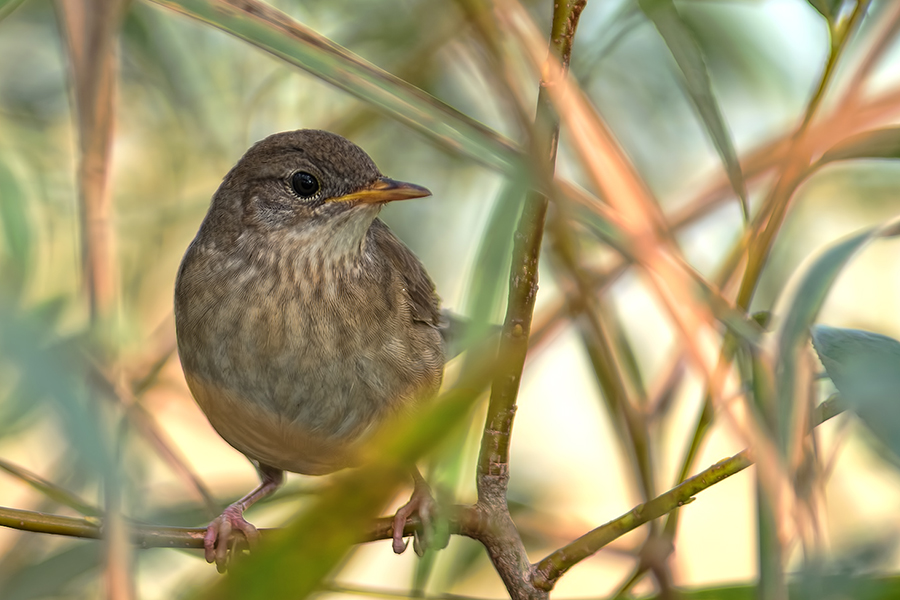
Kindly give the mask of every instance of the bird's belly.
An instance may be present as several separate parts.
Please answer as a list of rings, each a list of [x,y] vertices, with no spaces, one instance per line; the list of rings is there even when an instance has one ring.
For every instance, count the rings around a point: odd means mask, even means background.
[[[435,394],[440,384],[443,359],[438,332],[422,324],[414,337],[397,335],[393,314],[357,321],[342,313],[329,313],[320,306],[314,309],[289,302],[267,307],[263,299],[254,299],[240,315],[213,312],[187,336],[179,335],[179,346],[186,377],[195,398],[217,432],[234,447],[255,461],[280,469],[307,474],[324,474],[353,464],[355,450],[385,418]]]
[[[186,373],[186,378],[194,397],[212,425],[222,438],[249,458],[265,465],[288,471],[312,475],[326,474],[354,464],[355,458],[354,454],[362,435],[348,436],[335,436],[322,431],[316,431],[295,420],[291,420],[265,404],[249,400],[240,392],[226,388],[201,376]]]

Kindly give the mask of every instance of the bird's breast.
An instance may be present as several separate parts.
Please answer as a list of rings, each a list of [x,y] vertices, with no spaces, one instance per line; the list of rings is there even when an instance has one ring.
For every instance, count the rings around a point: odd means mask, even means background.
[[[439,333],[433,327],[413,321],[402,282],[374,257],[362,256],[356,261],[323,262],[313,254],[279,253],[262,260],[188,253],[176,284],[176,321],[180,354],[191,391],[215,428],[226,440],[248,456],[273,467],[304,473],[324,473],[351,463],[352,448],[389,415],[408,408],[437,392],[444,364]]]

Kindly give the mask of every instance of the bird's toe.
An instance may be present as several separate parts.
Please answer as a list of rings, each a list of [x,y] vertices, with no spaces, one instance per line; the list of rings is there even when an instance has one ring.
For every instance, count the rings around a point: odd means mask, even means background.
[[[259,536],[258,529],[243,518],[243,511],[241,507],[235,504],[225,509],[223,513],[208,525],[204,540],[205,559],[210,563],[215,562],[218,573],[223,573],[227,570],[228,564],[238,550],[238,545],[241,541],[233,535],[235,530],[241,532],[250,548],[255,548],[258,542]]]

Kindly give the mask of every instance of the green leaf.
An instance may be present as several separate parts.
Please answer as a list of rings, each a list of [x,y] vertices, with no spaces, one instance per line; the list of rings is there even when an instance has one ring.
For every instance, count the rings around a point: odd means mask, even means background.
[[[0,0],[0,21],[1,21],[11,14],[17,8],[24,3],[24,0]]]
[[[823,154],[812,168],[816,169],[828,163],[842,160],[861,159],[900,159],[900,126],[864,132],[842,140]]]
[[[843,0],[808,0],[808,3],[830,23],[833,23],[836,19],[840,12],[840,9],[843,3]]]
[[[835,328],[817,324],[812,331],[813,345],[830,378],[841,394],[847,406],[856,413],[867,426],[896,456],[900,458],[900,342],[890,337],[866,331]]]
[[[48,499],[73,509],[86,516],[100,517],[101,512],[81,499],[74,493],[39,476],[18,465],[0,458],[0,469],[30,486]]]
[[[848,574],[835,568],[836,572],[819,575],[816,588],[812,587],[809,580],[791,582],[789,586],[791,600],[813,598],[817,600],[844,600],[850,598],[854,600],[891,600],[900,596],[900,577],[894,576],[880,577],[869,575]],[[685,600],[754,600],[760,597],[758,586],[756,584],[724,587],[714,587],[690,590],[679,590],[679,596]],[[658,595],[647,600],[657,600]],[[809,593],[814,589],[818,594]]]
[[[223,0],[152,0],[157,4],[219,28],[264,50],[359,98],[384,113],[405,123],[453,152],[460,152],[486,165],[514,175],[520,162],[519,152],[511,141],[446,104],[395,76],[382,70],[267,4],[253,0],[244,0],[240,3]]]
[[[284,529],[271,535],[269,541],[236,565],[228,577],[206,590],[198,590],[193,597],[221,600],[257,598],[304,598],[314,593],[325,577],[333,571],[374,517],[385,508],[397,490],[409,477],[407,469],[426,452],[442,442],[466,421],[474,404],[488,383],[492,365],[488,365],[482,373],[466,378],[421,410],[418,415],[381,426],[363,455],[373,457],[373,461],[362,467],[333,475],[330,483],[298,517]]]
[[[12,269],[15,279],[16,287],[20,287],[24,282],[30,264],[33,244],[32,226],[29,220],[25,196],[14,173],[9,169],[4,160],[0,160],[0,227],[2,227],[2,235],[12,261]]]
[[[42,560],[22,564],[8,580],[2,582],[3,596],[4,600],[22,600],[46,598],[79,597],[74,594],[79,580],[83,582],[86,574],[99,570],[102,557],[100,544],[95,540],[67,543],[65,548]]]
[[[521,210],[522,200],[527,192],[528,177],[523,171],[519,176],[507,178],[496,199],[478,250],[466,300],[466,314],[483,328],[493,319],[500,303],[505,297],[507,278],[515,228]]]
[[[831,288],[841,271],[852,256],[874,238],[897,235],[897,221],[883,227],[867,229],[829,247],[813,262],[802,279],[781,328],[778,339],[778,354],[776,374],[777,425],[776,434],[783,450],[792,446],[789,433],[794,430],[792,423],[795,390],[796,368],[799,352],[809,336],[809,331]]]
[[[106,434],[97,404],[90,400],[84,377],[86,370],[83,351],[71,340],[61,340],[53,329],[32,315],[0,301],[0,358],[18,373],[17,389],[27,397],[48,408],[54,413],[72,448],[78,451],[77,455],[93,473],[100,476],[113,477],[115,472]]]
[[[724,118],[713,93],[710,77],[700,48],[691,31],[681,18],[672,0],[639,0],[639,7],[653,23],[669,49],[684,78],[685,87],[703,122],[708,134],[712,140],[721,159],[726,173],[737,196],[740,200],[742,212],[745,220],[749,220],[749,210],[746,187],[739,160]]]

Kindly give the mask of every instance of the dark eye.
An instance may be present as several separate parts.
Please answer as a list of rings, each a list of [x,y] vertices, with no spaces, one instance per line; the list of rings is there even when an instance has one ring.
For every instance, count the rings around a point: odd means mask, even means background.
[[[307,172],[300,171],[293,174],[291,178],[291,184],[292,188],[297,195],[302,198],[308,198],[313,196],[319,191],[320,187],[319,183],[315,176]]]

